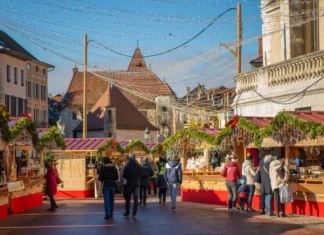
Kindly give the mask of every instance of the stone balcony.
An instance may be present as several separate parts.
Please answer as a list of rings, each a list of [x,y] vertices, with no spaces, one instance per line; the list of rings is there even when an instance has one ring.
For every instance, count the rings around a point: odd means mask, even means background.
[[[324,76],[324,50],[308,54],[281,62],[260,68],[252,70],[248,72],[237,75],[234,79],[236,83],[236,93],[239,94],[253,90],[257,90],[260,86],[265,87],[273,87],[290,84],[311,79],[317,77]]]

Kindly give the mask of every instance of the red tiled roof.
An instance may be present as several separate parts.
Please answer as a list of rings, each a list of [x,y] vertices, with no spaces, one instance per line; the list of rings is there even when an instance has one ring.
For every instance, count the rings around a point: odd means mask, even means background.
[[[314,122],[319,123],[324,123],[324,112],[322,111],[309,111],[299,112],[295,111],[289,112],[289,111],[287,112],[295,116],[296,116],[301,119],[301,120]]]
[[[87,125],[89,130],[104,130],[104,109],[107,107],[116,107],[116,129],[138,130],[142,130],[144,131],[147,126],[152,130],[158,130],[158,128],[154,127],[134,106],[120,91],[116,86],[107,86],[106,91],[91,110],[88,116],[88,121]],[[73,130],[76,131],[82,131],[82,122]]]
[[[57,95],[49,98],[55,101],[55,102],[60,103],[62,101],[63,97],[62,95]]]
[[[85,139],[77,138],[75,139],[65,139],[65,143],[67,147],[66,150],[98,150],[104,143],[108,141],[108,138],[89,138]],[[130,142],[128,141],[119,141],[119,143],[123,148],[127,147]],[[148,144],[147,147],[149,149],[153,149],[157,144]]]
[[[270,124],[273,119],[274,118],[268,117],[242,117],[244,118],[249,122],[256,125],[260,128],[264,128],[266,126]]]
[[[217,136],[215,135],[221,130],[219,129],[201,129],[198,131],[205,132],[205,133],[213,136]]]
[[[263,63],[263,56],[261,56],[257,57],[257,58],[250,61],[250,64],[261,63]]]
[[[96,73],[106,76],[114,80],[118,83],[125,84],[136,87],[139,90],[150,94],[159,96],[164,95],[175,95],[175,93],[167,83],[160,80],[155,73],[147,68],[145,61],[139,48],[136,48],[132,59],[127,70],[115,71],[97,71]],[[94,106],[99,99],[106,90],[108,83],[89,71],[87,74],[87,90],[88,104],[90,109]],[[75,72],[68,88],[66,96],[71,105],[82,105],[83,83],[83,72]],[[123,90],[120,91],[137,107],[145,105],[154,104],[151,102],[143,99]],[[141,67],[137,66],[141,62]]]
[[[10,121],[8,123],[9,128],[11,128],[15,126],[19,119],[22,119],[19,117],[11,117]],[[44,133],[45,132],[49,131],[49,128],[37,128],[39,138],[40,137],[42,137]]]

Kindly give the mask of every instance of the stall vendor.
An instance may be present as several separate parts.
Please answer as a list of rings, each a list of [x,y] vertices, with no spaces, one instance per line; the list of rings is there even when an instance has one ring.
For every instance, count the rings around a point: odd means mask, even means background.
[[[293,163],[295,163],[297,168],[302,167],[305,165],[306,157],[306,153],[302,148],[298,148],[298,152],[299,152],[296,158],[297,159],[290,159],[289,161]]]

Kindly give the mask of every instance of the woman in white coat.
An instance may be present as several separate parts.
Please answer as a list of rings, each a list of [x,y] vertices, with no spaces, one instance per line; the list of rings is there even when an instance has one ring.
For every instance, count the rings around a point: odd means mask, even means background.
[[[273,156],[273,160],[270,164],[270,172],[271,187],[275,196],[276,212],[277,217],[280,217],[280,212],[279,207],[281,207],[281,217],[286,217],[285,210],[285,204],[282,204],[280,200],[280,195],[279,191],[281,187],[283,187],[286,182],[288,181],[289,175],[288,167],[284,164],[285,160],[285,159],[279,157]]]

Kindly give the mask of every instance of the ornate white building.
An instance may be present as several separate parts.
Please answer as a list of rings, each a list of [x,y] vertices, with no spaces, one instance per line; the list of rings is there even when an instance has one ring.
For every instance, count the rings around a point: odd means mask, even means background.
[[[261,10],[263,22],[262,29],[263,33],[262,40],[263,51],[262,55],[263,59],[263,67],[251,70],[251,71],[237,75],[234,79],[236,83],[236,96],[233,106],[236,114],[247,116],[275,116],[280,110],[293,111],[301,111],[324,110],[324,19],[323,15],[324,1],[320,0],[309,1],[299,0],[262,0]]]

